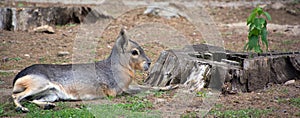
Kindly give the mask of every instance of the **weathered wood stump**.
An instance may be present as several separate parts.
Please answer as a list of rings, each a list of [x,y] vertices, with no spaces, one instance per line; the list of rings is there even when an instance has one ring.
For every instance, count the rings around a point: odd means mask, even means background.
[[[72,6],[56,6],[54,7],[23,7],[25,8],[17,7],[0,7],[0,30],[7,30],[16,31],[20,30],[21,31],[25,31],[32,30],[33,28],[45,25],[53,26],[60,25],[65,25],[71,23],[79,23],[86,22],[84,23],[96,22],[98,19],[105,18],[103,19],[112,18],[111,16],[108,16],[98,12],[90,7]]]
[[[239,53],[227,51],[222,51],[222,48],[202,44],[200,45],[193,45],[191,49],[171,50],[163,51],[151,70],[149,76],[144,82],[152,86],[166,86],[172,84],[181,84],[187,86],[192,91],[198,91],[205,87],[219,90],[230,93],[243,92],[247,92],[265,88],[270,83],[280,84],[292,79],[300,79],[300,52],[282,53],[265,53],[260,55],[248,53]]]

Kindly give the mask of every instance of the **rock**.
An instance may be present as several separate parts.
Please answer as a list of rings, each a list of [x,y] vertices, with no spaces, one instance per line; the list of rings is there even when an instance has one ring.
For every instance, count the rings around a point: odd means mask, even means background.
[[[287,81],[283,84],[286,85],[290,85],[295,83],[295,80],[290,80],[288,81]]]
[[[155,103],[163,103],[167,101],[166,99],[158,98],[155,100]]]
[[[28,54],[24,54],[25,57],[30,58],[30,55]]]
[[[275,2],[275,3],[271,5],[271,8],[277,10],[284,8],[285,8],[285,5],[279,2]]]
[[[70,53],[66,51],[61,51],[57,53],[57,56],[61,56],[59,57],[69,55]]]
[[[295,10],[291,9],[287,9],[286,11],[288,11],[286,12],[292,15],[297,16],[297,12]]]
[[[9,58],[7,57],[3,57],[2,60],[2,62],[8,62],[9,60]]]
[[[54,29],[52,29],[54,28],[48,25],[43,25],[45,26],[41,26],[33,29],[34,32],[43,33],[48,33],[52,34],[55,33]]]
[[[144,12],[144,14],[150,14],[156,16],[164,17],[169,19],[171,18],[175,18],[173,17],[178,18],[180,16],[178,12],[176,11],[178,10],[171,7],[165,8],[164,6],[164,8],[156,6],[149,6]]]

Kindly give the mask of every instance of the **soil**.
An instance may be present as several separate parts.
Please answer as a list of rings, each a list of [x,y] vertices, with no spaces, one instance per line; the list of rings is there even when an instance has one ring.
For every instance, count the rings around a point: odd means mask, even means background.
[[[40,63],[62,64],[67,63],[72,63],[72,56],[74,49],[74,41],[81,27],[80,24],[72,24],[64,26],[55,26],[55,34],[37,33],[29,31],[0,31],[0,68],[1,72],[0,79],[0,103],[11,102],[10,96],[12,88],[12,81],[17,72],[30,65]],[[296,79],[296,82],[290,85],[271,85],[263,90],[254,91],[249,93],[241,93],[230,95],[221,95],[216,104],[222,104],[223,108],[216,108],[221,111],[230,110],[234,110],[251,108],[268,109],[273,110],[265,117],[299,117],[300,108],[293,105],[288,102],[280,102],[282,99],[287,101],[293,98],[299,98],[300,94],[300,81]],[[141,24],[151,22],[166,24],[172,27],[186,37],[187,41],[191,44],[197,44],[205,42],[201,35],[189,21],[183,17],[169,19],[150,15],[143,15],[144,8],[140,8],[132,10],[112,21],[102,34],[102,36],[97,38],[96,60],[104,60],[108,55],[121,27],[124,26],[129,30]],[[292,2],[288,3],[282,2],[286,8],[274,9],[267,4],[266,11],[270,13],[272,17],[268,27],[269,51],[276,51],[280,52],[287,51],[300,51],[300,4]],[[243,51],[243,47],[247,39],[247,27],[245,21],[247,17],[253,8],[252,6],[242,6],[233,8],[229,7],[221,7],[205,6],[208,12],[215,22],[217,28],[221,34],[224,41],[224,46],[226,50],[238,51]],[[141,46],[145,49],[146,54],[154,61],[158,58],[159,53],[163,50],[170,48],[158,42],[145,43],[139,42]],[[137,83],[142,83],[147,74],[139,72],[135,79]],[[58,56],[59,51],[68,51],[70,54],[63,56]],[[149,100],[156,99],[153,95]],[[291,9],[296,13],[290,13]],[[159,102],[155,108],[159,108]],[[213,117],[213,115],[208,115],[208,117]],[[168,98],[171,96],[164,96]]]

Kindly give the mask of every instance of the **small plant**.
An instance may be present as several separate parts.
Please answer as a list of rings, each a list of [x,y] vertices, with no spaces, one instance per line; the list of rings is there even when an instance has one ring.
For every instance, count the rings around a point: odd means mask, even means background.
[[[248,51],[254,50],[257,53],[261,53],[264,51],[261,49],[260,40],[258,39],[261,39],[262,43],[266,46],[266,50],[268,50],[267,29],[267,23],[266,19],[262,18],[261,17],[262,13],[268,20],[271,20],[271,18],[270,14],[264,11],[263,10],[261,7],[256,7],[252,12],[247,19],[247,25],[249,26],[248,41],[245,46],[244,49]]]
[[[184,118],[196,118],[197,116],[197,112],[190,112],[188,113],[183,114],[179,117]]]
[[[24,4],[22,3],[18,3],[18,5],[16,6],[20,7],[24,7]]]
[[[298,98],[294,98],[290,99],[291,104],[295,106],[296,107],[300,108],[300,97],[296,97]]]
[[[10,58],[9,60],[19,61],[23,59],[19,57],[14,57],[16,58]]]
[[[167,93],[164,91],[158,91],[154,93],[154,97],[163,97],[164,93],[165,94]]]
[[[126,97],[126,103],[119,104],[117,105],[125,109],[137,112],[142,112],[149,108],[153,108],[153,104],[148,100],[147,99],[136,96],[130,96]]]
[[[200,91],[198,92],[197,93],[197,97],[207,97],[206,91]]]

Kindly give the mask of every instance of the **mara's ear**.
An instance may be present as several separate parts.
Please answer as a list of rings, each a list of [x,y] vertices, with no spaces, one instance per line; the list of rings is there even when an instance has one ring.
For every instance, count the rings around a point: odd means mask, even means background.
[[[124,50],[125,52],[127,45],[128,47],[128,39],[125,33],[126,33],[125,29],[123,27],[120,32],[116,42],[116,46],[118,50],[119,51],[123,53],[124,53]]]

